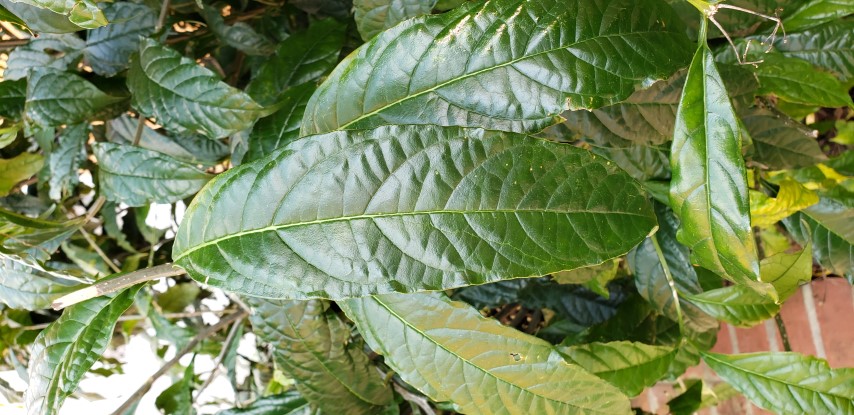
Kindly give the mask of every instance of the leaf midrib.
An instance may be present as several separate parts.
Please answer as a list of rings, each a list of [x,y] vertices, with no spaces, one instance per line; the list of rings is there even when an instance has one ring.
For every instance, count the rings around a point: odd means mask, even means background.
[[[334,217],[309,221],[273,225],[223,236],[198,244],[174,257],[175,262],[197,251],[209,246],[218,244],[223,241],[252,234],[305,226],[320,225],[345,221],[357,220],[426,215],[441,215],[445,214],[458,215],[525,213],[548,213],[568,215],[588,213],[612,215],[624,215],[642,217],[646,218],[646,215],[636,213],[621,211],[589,210],[582,209],[576,210],[525,209],[482,209],[480,210],[437,210],[406,212],[394,212]]]
[[[345,130],[354,124],[378,114],[387,109],[425,94],[433,92],[448,85],[491,71],[518,63],[522,61],[561,50],[568,49],[593,40],[615,37],[622,37],[649,34],[668,34],[673,32],[665,31],[659,31],[646,30],[642,31],[599,35],[558,47],[523,56],[497,65],[484,68],[446,81],[416,93],[405,96],[401,98],[385,104],[378,108],[362,115],[344,124],[337,127],[336,130]],[[598,68],[598,66],[574,54],[572,55],[577,59]],[[630,79],[612,72],[617,77],[623,79]]]

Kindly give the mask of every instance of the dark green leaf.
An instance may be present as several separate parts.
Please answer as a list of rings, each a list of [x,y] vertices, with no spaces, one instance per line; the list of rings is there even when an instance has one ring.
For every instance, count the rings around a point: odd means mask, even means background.
[[[108,106],[124,100],[124,98],[107,95],[90,82],[75,74],[46,68],[36,68],[31,70],[28,80],[27,91],[26,112],[27,116],[36,123],[45,126],[57,126],[76,123],[86,120]]]
[[[25,45],[16,48],[9,55],[7,67],[3,74],[3,80],[16,80],[25,78],[31,69],[46,68],[52,68],[63,71],[76,64],[82,56],[82,51],[85,46],[84,42],[74,34],[65,35],[43,35],[38,38],[32,39]]]
[[[569,357],[572,361],[588,371],[616,386],[629,397],[638,396],[645,388],[654,384],[667,373],[667,371],[677,351],[669,347],[647,345],[642,343],[625,342],[593,343],[558,349],[560,352]]]
[[[673,176],[670,189],[671,204],[681,223],[677,239],[692,250],[692,258],[701,266],[739,284],[743,284],[760,293],[774,296],[773,287],[759,280],[759,263],[750,223],[748,194],[744,161],[741,154],[741,130],[711,52],[705,44],[699,48],[689,69],[678,111],[671,154],[671,168]]]
[[[229,154],[228,146],[220,141],[212,140],[200,135],[185,135],[173,137],[168,137],[157,132],[144,124],[138,145],[141,147],[171,156],[179,160],[192,164],[200,164],[204,166],[215,165]],[[132,145],[139,120],[124,115],[109,122],[108,137],[110,141],[119,144]]]
[[[154,40],[146,38],[141,41],[138,55],[132,57],[128,74],[128,86],[132,94],[133,106],[147,116],[156,118],[157,122],[172,131],[182,133],[186,132],[203,134],[211,138],[221,138],[245,129],[251,127],[257,118],[265,114],[265,110],[243,92],[224,83],[211,71],[198,65],[192,60],[182,56],[177,52],[159,44]]]
[[[825,107],[846,107],[853,104],[847,92],[838,79],[830,74],[817,69],[809,62],[801,59],[774,53],[764,55],[764,61],[757,65],[756,71],[760,84],[760,92],[764,94],[773,94],[782,99],[792,103]]]
[[[686,383],[684,392],[670,400],[667,404],[671,415],[691,415],[697,412],[701,408],[702,400],[703,382],[698,379],[689,379]]]
[[[585,414],[631,414],[628,399],[612,386],[575,365],[568,363],[546,342],[502,325],[495,320],[485,318],[465,303],[453,302],[440,294],[392,294],[388,295],[350,299],[340,305],[355,323],[372,349],[385,356],[385,362],[406,382],[436,401],[450,401],[460,407],[462,413],[497,414],[520,413],[543,414],[548,413]]]
[[[531,308],[549,308],[573,324],[582,327],[586,327],[600,323],[612,317],[616,312],[617,306],[623,301],[625,296],[618,292],[606,298],[590,290],[578,285],[561,285],[550,282],[531,280],[526,286],[519,291],[518,297],[520,302]]]
[[[111,143],[97,143],[92,146],[94,154],[98,161],[99,183],[103,195],[109,200],[125,203],[129,206],[142,206],[152,203],[173,203],[195,194],[213,177],[193,165],[182,162],[164,154],[138,147]]]
[[[283,298],[323,297],[335,299],[398,291],[435,290],[543,274],[597,264],[623,254],[647,235],[656,222],[638,184],[610,163],[580,149],[516,134],[457,128],[390,126],[366,131],[338,132],[301,139],[265,158],[221,174],[194,199],[184,218],[173,246],[173,259],[200,282],[252,295]],[[281,269],[288,269],[291,277],[282,277]]]
[[[221,14],[221,10],[211,6],[205,6],[201,12],[211,31],[215,33],[223,42],[249,55],[267,55],[272,54],[276,47],[271,40],[255,31],[250,25],[244,22],[238,22],[231,25],[226,24]]]
[[[315,22],[306,31],[295,34],[284,41],[277,48],[276,55],[270,58],[260,67],[257,74],[246,88],[246,92],[254,99],[265,105],[271,105],[280,101],[282,95],[288,88],[314,81],[331,71],[335,66],[339,54],[344,42],[346,26],[332,19]]]
[[[307,401],[295,391],[289,391],[281,394],[261,397],[245,407],[228,409],[217,413],[217,415],[311,415],[311,410]]]
[[[687,62],[690,45],[677,18],[669,6],[657,0],[610,0],[602,2],[575,2],[570,6],[559,0],[498,0],[489,2],[470,2],[448,13],[411,19],[379,35],[342,61],[310,101],[302,128],[303,134],[372,127],[385,124],[431,124],[469,126],[520,132],[539,130],[555,122],[560,113],[568,109],[591,109],[615,103],[631,95],[637,85],[669,76]]]
[[[317,86],[310,82],[305,84],[289,88],[280,97],[279,109],[271,115],[263,118],[257,122],[249,136],[248,149],[241,162],[247,162],[257,160],[279,148],[298,138],[301,122],[308,101]]]
[[[18,120],[22,118],[26,96],[26,81],[22,79],[15,81],[11,80],[7,80],[0,82],[0,116],[7,119]]]
[[[45,159],[40,154],[26,153],[22,153],[10,159],[0,159],[0,196],[7,196],[16,184],[33,176],[42,168]]]
[[[330,16],[339,19],[345,19],[349,17],[352,9],[352,0],[290,0],[289,4],[294,6],[308,13],[323,16]]]
[[[327,302],[315,300],[305,301],[278,301],[253,298],[244,298],[255,310],[249,319],[260,338],[274,346],[276,364],[296,380],[298,390],[305,399],[326,413],[339,413],[372,415],[379,412],[381,408],[392,402],[391,390],[371,364],[359,344],[350,344],[350,330],[329,307]]]
[[[854,279],[854,206],[822,195],[819,203],[808,208],[784,220],[787,229],[802,243],[810,239],[813,245],[813,255],[816,261],[831,272]],[[802,220],[806,222],[808,228],[802,225]],[[812,234],[810,238],[810,229]]]
[[[142,4],[136,4],[128,2],[120,2],[116,3],[109,3],[102,9],[110,24],[87,32],[86,45],[84,52],[85,60],[95,73],[105,76],[112,76],[126,69],[130,57],[138,48],[140,38],[152,34],[157,20],[157,16],[154,10]]]
[[[61,201],[63,194],[70,194],[78,183],[78,170],[82,161],[86,159],[85,144],[89,137],[87,123],[71,125],[65,128],[59,137],[59,143],[50,153],[47,158],[49,197],[54,200]]]
[[[516,279],[466,287],[454,292],[452,299],[467,302],[477,309],[481,309],[487,307],[495,307],[512,303],[519,302],[520,290],[527,286],[531,279]]]
[[[726,355],[711,353],[703,353],[703,360],[722,378],[759,406],[780,413],[833,414],[849,414],[854,412],[854,368],[831,369],[825,360],[796,353],[767,352],[735,355]]]
[[[854,3],[847,0],[808,0],[795,10],[785,15],[784,22],[785,27],[788,32],[795,32],[810,28],[829,22],[837,21],[846,16],[854,13]]]
[[[113,329],[119,316],[133,303],[133,297],[143,285],[138,285],[120,293],[94,298],[67,308],[59,318],[39,334],[31,349],[29,365],[29,382],[25,397],[28,413],[32,415],[52,415],[56,413],[66,397],[75,391],[79,382],[83,376],[100,357],[112,338]]]
[[[355,20],[359,32],[364,40],[368,40],[383,31],[394,26],[403,21],[415,17],[430,14],[437,0],[353,0]]]
[[[818,144],[814,131],[774,109],[770,108],[753,107],[740,111],[739,115],[753,141],[753,159],[774,170],[800,168],[814,165],[827,159]]]
[[[62,278],[56,273],[47,271],[37,265],[28,263],[20,259],[3,254],[0,258],[0,302],[11,308],[34,311],[48,308],[55,299],[76,289],[75,284],[70,280]]]

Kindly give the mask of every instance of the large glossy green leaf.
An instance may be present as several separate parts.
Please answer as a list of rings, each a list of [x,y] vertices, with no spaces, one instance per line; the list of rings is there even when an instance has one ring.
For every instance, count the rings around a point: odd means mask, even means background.
[[[80,38],[73,34],[61,35],[51,35],[47,34],[31,40],[25,45],[17,47],[9,55],[6,69],[3,74],[3,80],[16,80],[26,78],[31,69],[42,68],[53,68],[59,70],[65,70],[74,65],[80,60],[85,44]]]
[[[0,81],[0,116],[7,119],[18,120],[22,118],[26,96],[26,81],[22,79],[17,81],[9,80]]]
[[[281,394],[265,396],[255,400],[250,404],[241,408],[234,408],[225,410],[217,413],[217,415],[311,415],[311,409],[307,401],[295,391],[289,391]]]
[[[734,355],[707,353],[703,354],[703,360],[723,379],[759,406],[780,413],[831,414],[850,414],[854,412],[854,369],[850,368],[831,369],[825,360],[795,353],[766,352]]]
[[[805,105],[813,105],[823,107],[846,107],[853,104],[847,92],[838,79],[826,72],[816,69],[811,63],[801,59],[774,53],[764,55],[762,63],[757,65],[756,71],[760,84],[760,92],[764,94],[773,94],[788,102]]]
[[[9,193],[16,184],[33,176],[42,168],[44,161],[43,155],[31,153],[23,153],[9,159],[0,159],[0,196],[8,195]]]
[[[445,14],[411,19],[379,35],[342,61],[309,102],[302,128],[303,135],[342,129],[368,128],[384,124],[431,124],[469,126],[520,132],[539,130],[555,122],[560,113],[568,109],[591,109],[615,103],[629,96],[639,85],[669,76],[687,62],[690,46],[678,19],[668,5],[658,0],[576,0],[570,3],[556,0],[498,0],[487,2],[470,2]]]
[[[75,391],[79,382],[92,365],[98,360],[112,338],[113,330],[118,318],[133,302],[133,297],[143,285],[138,285],[120,293],[94,298],[67,308],[59,318],[39,334],[32,346],[28,368],[29,381],[25,396],[26,409],[30,415],[52,415],[56,413],[66,397]]]
[[[34,6],[43,9],[49,10],[55,13],[66,16],[70,22],[82,28],[88,29],[92,29],[106,25],[108,22],[104,15],[94,2],[87,0],[11,0],[14,2]]]
[[[36,123],[43,126],[57,126],[68,124],[78,123],[96,115],[99,111],[111,105],[123,101],[125,98],[111,96],[104,93],[91,83],[78,75],[53,69],[41,68],[36,68],[31,70],[28,80],[27,90],[26,113],[28,117]]]
[[[368,40],[384,30],[390,28],[407,19],[424,15],[430,14],[437,0],[353,0],[354,12],[357,29],[364,40]]]
[[[495,320],[485,318],[467,304],[448,300],[443,294],[396,294],[350,299],[340,305],[355,323],[371,348],[385,357],[385,362],[405,381],[436,401],[450,401],[461,408],[460,412],[484,414],[549,413],[574,414],[631,414],[628,399],[612,386],[576,365],[566,362],[554,348],[546,342],[502,325]]]
[[[839,275],[843,275],[849,278],[854,278],[854,207],[849,199],[848,204],[843,200],[837,200],[823,195],[818,203],[784,220],[787,229],[801,242],[811,239],[814,257],[817,262],[827,269]],[[808,227],[803,226],[802,220],[807,223]]]
[[[378,413],[382,407],[392,403],[392,394],[389,387],[370,363],[359,343],[350,343],[350,330],[329,307],[327,302],[318,300],[300,301],[285,301],[267,300],[248,297],[244,299],[255,309],[250,319],[256,332],[261,339],[273,345],[276,364],[296,380],[298,390],[305,399],[326,413],[364,414],[369,415]]]
[[[784,24],[787,31],[792,32],[799,31],[823,24],[827,22],[832,22],[854,13],[854,3],[847,0],[808,0],[795,10],[785,15]]]
[[[72,281],[58,277],[55,273],[49,272],[34,264],[30,264],[20,259],[3,254],[0,258],[0,302],[11,308],[34,311],[48,308],[55,299],[76,289],[75,285]]]
[[[827,159],[816,140],[815,132],[778,111],[772,108],[752,107],[739,111],[739,115],[752,140],[753,146],[752,159],[774,170],[800,168],[814,165]]]
[[[645,388],[654,384],[665,375],[676,353],[675,349],[662,346],[652,346],[641,343],[621,341],[623,342],[593,343],[558,349],[561,353],[565,355],[573,362],[617,387],[628,396],[632,397],[640,394]]]
[[[92,146],[94,154],[98,161],[99,184],[102,194],[109,200],[125,203],[129,206],[142,206],[152,203],[174,203],[198,192],[213,176],[200,170],[193,165],[177,160],[165,154],[134,146],[109,143],[97,143]]]
[[[332,19],[327,19],[313,23],[306,31],[295,34],[284,41],[278,46],[275,56],[268,59],[258,70],[257,74],[247,87],[246,91],[252,98],[265,105],[270,105],[279,101],[283,92],[292,87],[313,81],[330,72],[335,66],[345,39],[346,26]]]
[[[759,263],[750,223],[748,194],[744,161],[741,154],[741,130],[711,52],[705,44],[699,48],[690,66],[678,111],[671,154],[671,168],[673,176],[670,189],[670,203],[682,223],[676,238],[692,250],[692,257],[699,265],[735,282],[745,285],[760,293],[774,296],[773,287],[759,281]]]
[[[244,163],[256,160],[266,155],[298,138],[302,119],[308,101],[316,88],[313,82],[308,83],[287,89],[279,98],[279,109],[271,115],[260,119],[255,125],[249,136],[248,149],[242,161]]]
[[[116,3],[108,3],[103,10],[104,14],[111,23],[103,27],[87,31],[86,44],[84,51],[85,60],[95,73],[106,76],[112,76],[127,68],[130,56],[138,49],[140,38],[152,34],[157,20],[156,12],[146,5],[127,2],[120,2]]]
[[[207,23],[209,28],[226,44],[235,48],[249,55],[267,55],[272,54],[276,47],[271,40],[255,31],[252,26],[244,22],[237,22],[231,25],[226,24],[219,8],[208,6],[201,9],[201,13]]]
[[[49,193],[48,194],[51,199],[57,201],[62,199],[63,194],[69,194],[78,183],[78,170],[82,162],[86,157],[85,144],[89,137],[89,132],[87,123],[68,125],[59,136],[57,146],[48,154],[47,161]]]
[[[147,116],[156,118],[157,122],[172,131],[204,134],[211,138],[221,138],[251,127],[257,118],[265,114],[265,110],[243,92],[220,81],[213,72],[198,65],[193,61],[147,37],[140,42],[139,54],[132,57],[128,74],[128,86],[132,93],[132,102],[134,107]]]
[[[648,234],[656,222],[638,184],[610,162],[577,148],[518,134],[435,126],[389,126],[371,130],[338,132],[301,139],[256,162],[240,166],[215,178],[196,198],[187,211],[173,246],[173,259],[195,279],[219,287],[253,295],[282,298],[322,297],[336,299],[373,294],[443,289],[506,279],[545,275],[552,272],[597,264],[625,253]],[[281,269],[287,269],[292,277],[282,275]]]
[[[200,135],[186,134],[172,137],[168,137],[152,129],[148,125],[144,125],[138,144],[141,147],[168,155],[184,162],[206,166],[215,165],[229,155],[228,146],[220,141],[212,140]],[[109,122],[107,135],[110,141],[119,144],[133,145],[135,134],[139,121],[125,114]]]

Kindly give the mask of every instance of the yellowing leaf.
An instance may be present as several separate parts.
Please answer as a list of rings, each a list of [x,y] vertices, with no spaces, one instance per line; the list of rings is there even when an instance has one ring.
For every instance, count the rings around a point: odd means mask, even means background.
[[[750,202],[752,221],[753,225],[759,227],[769,227],[781,220],[801,210],[818,203],[819,199],[817,194],[794,180],[786,178],[780,184],[780,189],[776,198],[771,198],[758,191],[750,191]]]

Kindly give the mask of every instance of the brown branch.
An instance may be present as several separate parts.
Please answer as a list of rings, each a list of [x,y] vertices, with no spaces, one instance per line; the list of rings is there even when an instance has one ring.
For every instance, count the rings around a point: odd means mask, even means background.
[[[192,339],[189,342],[185,347],[178,351],[174,357],[168,361],[142,384],[123,404],[112,413],[112,415],[123,415],[138,401],[148,392],[156,380],[167,372],[186,354],[190,353],[201,341],[233,323],[247,316],[247,313],[242,309],[225,317],[213,326],[209,326]]]
[[[101,280],[95,284],[70,293],[54,301],[51,306],[55,311],[102,295],[109,294],[140,283],[184,274],[184,270],[175,266],[171,262],[153,267],[140,270]]]

